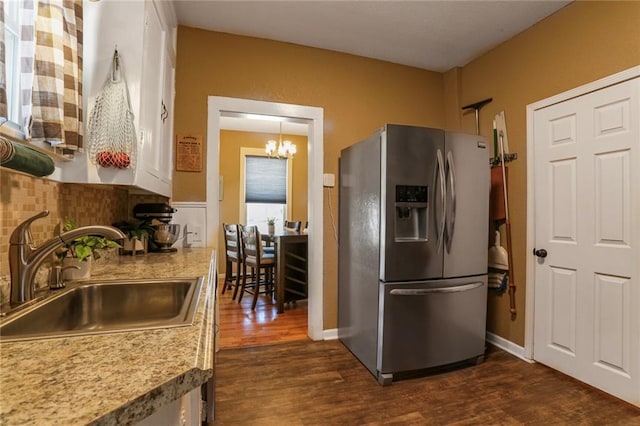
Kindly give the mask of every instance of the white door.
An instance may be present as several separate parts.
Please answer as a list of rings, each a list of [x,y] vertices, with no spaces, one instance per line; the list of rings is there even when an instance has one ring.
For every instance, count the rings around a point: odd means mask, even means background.
[[[534,359],[627,401],[640,406],[640,124],[639,94],[640,77],[534,111],[535,205],[535,248],[547,252],[538,251],[534,270],[535,280]]]

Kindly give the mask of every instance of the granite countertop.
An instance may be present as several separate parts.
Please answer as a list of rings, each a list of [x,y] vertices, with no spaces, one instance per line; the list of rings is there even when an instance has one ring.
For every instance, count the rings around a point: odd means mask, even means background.
[[[160,407],[178,398],[204,383],[213,376],[213,366],[215,281],[208,285],[209,268],[212,257],[212,249],[180,249],[177,253],[163,254],[155,253],[139,256],[121,256],[95,265],[91,279],[191,277],[200,276],[205,277],[193,325],[181,327],[84,336],[0,343],[0,424],[63,424],[67,425],[88,424],[102,425],[129,424],[142,420]]]

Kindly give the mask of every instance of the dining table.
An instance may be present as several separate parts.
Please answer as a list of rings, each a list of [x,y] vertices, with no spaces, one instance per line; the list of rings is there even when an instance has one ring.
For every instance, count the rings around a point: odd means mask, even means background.
[[[308,285],[307,272],[308,235],[304,232],[282,230],[272,234],[261,234],[261,239],[268,244],[275,244],[276,264],[275,291],[276,295],[277,313],[284,313],[284,305],[288,302],[304,299],[308,297],[307,289]]]

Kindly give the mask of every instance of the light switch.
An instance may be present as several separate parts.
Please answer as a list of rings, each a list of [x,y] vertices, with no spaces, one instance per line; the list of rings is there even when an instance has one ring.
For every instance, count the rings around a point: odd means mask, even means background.
[[[334,187],[335,185],[335,176],[334,174],[326,173],[324,174],[323,175],[323,186],[326,187]]]

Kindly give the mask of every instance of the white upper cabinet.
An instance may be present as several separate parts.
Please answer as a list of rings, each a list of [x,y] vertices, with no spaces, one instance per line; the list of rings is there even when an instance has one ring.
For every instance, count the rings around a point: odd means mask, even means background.
[[[141,106],[140,123],[141,149],[140,178],[150,185],[171,185],[172,157],[172,129],[174,77],[174,65],[175,56],[171,39],[172,32],[163,21],[162,2],[153,2],[148,4],[145,17],[145,30],[143,72],[144,77],[152,75],[156,78],[143,78],[141,89],[144,101]]]
[[[94,2],[84,0],[84,47],[83,70],[85,125],[94,106],[96,97],[100,92],[110,72],[114,51],[118,50],[127,84],[133,113],[137,137],[135,166],[125,169],[97,167],[86,155],[77,156],[75,161],[64,165],[62,181],[127,185],[169,197],[172,189],[173,151],[173,112],[176,33],[177,21],[172,3],[165,1],[121,1],[117,0]]]
[[[170,183],[171,183],[173,164],[173,149],[174,143],[173,130],[175,87],[175,54],[169,43],[165,45],[165,56],[163,62],[163,92],[162,107],[163,111],[161,117],[160,130],[164,143],[164,149],[161,150],[158,161],[160,165],[159,170],[159,178]]]

